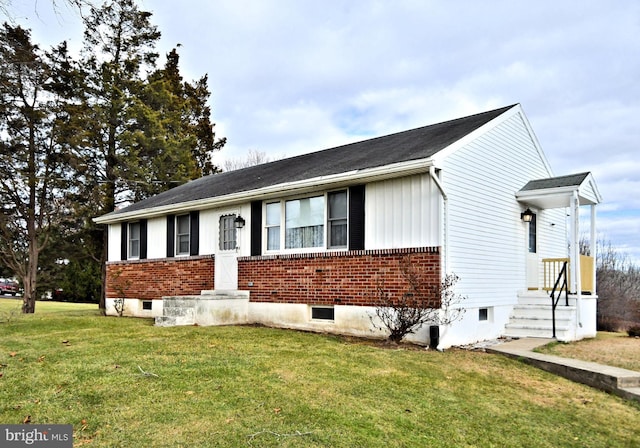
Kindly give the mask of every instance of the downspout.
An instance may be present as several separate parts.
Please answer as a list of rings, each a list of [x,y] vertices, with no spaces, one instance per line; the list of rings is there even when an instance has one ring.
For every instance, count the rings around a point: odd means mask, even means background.
[[[449,220],[448,201],[448,197],[440,180],[436,174],[435,166],[430,166],[429,171],[430,175],[441,194],[443,199],[443,226],[444,240],[443,249],[444,253],[443,262],[443,269],[441,275],[444,276],[448,272],[449,264]]]

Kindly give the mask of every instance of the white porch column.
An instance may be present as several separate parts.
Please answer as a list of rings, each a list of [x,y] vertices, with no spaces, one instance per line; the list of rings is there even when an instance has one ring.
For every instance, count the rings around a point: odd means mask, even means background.
[[[597,236],[596,227],[596,206],[597,205],[593,204],[590,206],[591,210],[590,235],[590,243],[591,255],[593,258],[593,273],[592,271],[593,279],[593,295],[597,295],[597,280],[596,276],[597,268],[597,247],[596,234]]]
[[[582,305],[581,267],[579,241],[580,236],[579,213],[580,202],[579,201],[578,190],[573,191],[572,204],[574,222],[572,240],[573,238],[572,246],[573,248],[571,258],[573,269],[572,277],[575,285],[577,320],[579,327],[582,327],[581,313]]]
[[[570,277],[569,282],[570,292],[575,293],[579,291],[579,229],[579,199],[575,190],[570,201],[570,251],[569,255],[570,259]]]

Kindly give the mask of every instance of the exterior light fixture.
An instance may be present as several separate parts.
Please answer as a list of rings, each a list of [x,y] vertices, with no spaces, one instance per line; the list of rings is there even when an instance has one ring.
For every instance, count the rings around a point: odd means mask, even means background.
[[[235,227],[236,229],[240,229],[244,227],[245,225],[245,219],[239,215],[234,219]]]
[[[528,207],[522,214],[521,212],[521,217],[522,221],[526,223],[530,223],[532,221],[534,214]]]

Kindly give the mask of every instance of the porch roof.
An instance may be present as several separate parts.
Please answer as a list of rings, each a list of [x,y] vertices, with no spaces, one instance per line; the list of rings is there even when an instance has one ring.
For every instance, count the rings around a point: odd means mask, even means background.
[[[516,197],[518,201],[541,209],[547,209],[569,207],[571,198],[577,191],[580,205],[594,205],[602,202],[602,198],[599,192],[593,176],[589,171],[584,173],[572,174],[563,176],[532,180],[527,183],[521,190],[516,193]]]

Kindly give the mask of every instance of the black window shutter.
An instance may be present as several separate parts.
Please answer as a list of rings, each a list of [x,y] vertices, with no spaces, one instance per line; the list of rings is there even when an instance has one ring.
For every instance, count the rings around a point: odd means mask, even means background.
[[[349,214],[348,219],[349,231],[349,250],[364,250],[365,246],[365,185],[357,185],[349,188]]]
[[[190,255],[199,255],[199,211],[191,211],[190,214]]]
[[[139,259],[147,259],[147,219],[141,219],[139,223],[140,225],[140,248]]]
[[[126,222],[122,222],[121,225],[121,260],[127,260],[128,258],[128,223]]]
[[[166,252],[167,257],[174,257],[175,253],[175,215],[167,215],[167,254]]]
[[[251,201],[251,222],[250,231],[251,245],[250,243],[251,251],[251,255],[256,256],[261,255],[262,251],[262,201]]]

